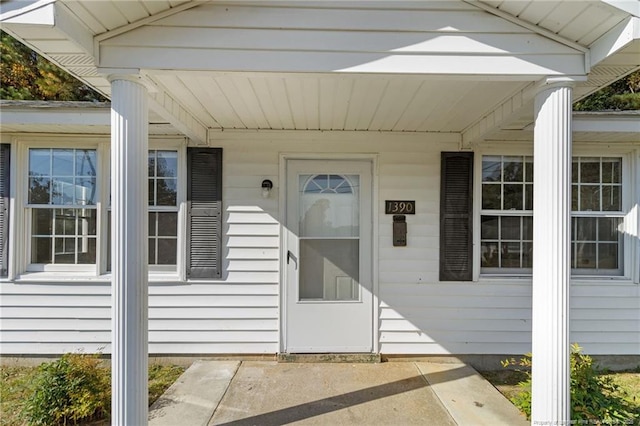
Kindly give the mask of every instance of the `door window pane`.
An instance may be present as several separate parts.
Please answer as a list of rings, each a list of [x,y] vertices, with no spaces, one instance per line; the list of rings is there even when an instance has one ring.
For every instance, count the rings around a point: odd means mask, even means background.
[[[300,269],[299,280],[299,300],[314,301],[359,300],[359,245],[360,219],[359,186],[360,180],[358,175],[316,174],[299,176]]]
[[[299,300],[322,300],[326,301],[339,300],[359,300],[359,240],[350,239],[346,240],[336,239],[301,239],[300,244]]]
[[[357,188],[359,184],[359,175],[343,175],[301,175],[299,184],[302,191],[299,198],[300,224],[300,237],[359,237],[359,218],[360,212]]]

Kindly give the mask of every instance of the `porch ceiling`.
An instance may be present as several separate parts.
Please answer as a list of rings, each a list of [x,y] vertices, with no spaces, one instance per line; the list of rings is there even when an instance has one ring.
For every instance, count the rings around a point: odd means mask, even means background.
[[[626,46],[611,44],[622,34],[631,33],[630,40],[638,39],[638,20],[631,17],[640,13],[619,0],[526,0],[399,1],[387,2],[204,0],[107,0],[91,2],[76,0],[13,0],[2,2],[2,21],[5,29],[108,97],[111,88],[105,76],[113,67],[124,66],[144,74],[158,89],[152,96],[152,108],[187,136],[200,141],[206,140],[207,129],[295,129],[460,132],[473,127],[468,140],[483,136],[477,129],[498,126],[511,129],[523,128],[532,121],[532,107],[522,94],[526,85],[547,74],[546,59],[534,63],[541,67],[539,72],[529,66],[530,54],[542,52],[550,58],[568,50],[575,53],[571,70],[575,68],[583,52],[591,52],[591,68],[588,80],[577,84],[575,98],[581,98],[638,68],[638,42]],[[196,70],[214,69],[219,71],[166,71],[169,62],[179,60],[152,44],[167,37],[149,37],[149,48],[163,54],[143,56],[159,62],[153,66],[109,63],[109,47],[129,47],[124,36],[162,23],[177,28],[192,27],[191,17],[203,19],[195,8],[241,7],[250,5],[283,9],[296,8],[310,10],[315,18],[306,23],[309,37],[284,39],[280,53],[315,51],[332,54],[350,50],[401,53],[412,60],[420,56],[423,44],[409,44],[412,48],[391,49],[351,28],[352,21],[339,11],[347,9],[403,11],[404,16],[414,17],[416,28],[392,27],[401,38],[423,30],[416,11],[432,10],[470,12],[470,18],[461,28],[476,28],[480,16],[487,19],[482,31],[492,40],[495,34],[514,31],[520,37],[534,37],[525,42],[514,43],[513,35],[503,38],[500,43],[469,44],[461,31],[453,51],[433,56],[446,62],[460,52],[470,74],[477,73],[477,80],[433,75],[411,74],[411,67],[405,67],[402,76],[380,68],[377,75],[355,74],[370,71],[353,69],[350,73],[315,71],[279,74],[224,64],[222,59],[236,57],[230,46],[241,52],[271,41],[249,36],[268,28],[268,22],[246,20],[238,27],[248,31],[245,37],[228,37],[233,43],[228,46],[216,46],[221,37],[203,37],[218,56],[208,53],[197,42],[192,55],[210,65]],[[510,79],[508,75],[502,82],[487,80],[481,68],[510,49],[501,42],[512,42],[526,67],[515,73],[528,78]],[[344,30],[349,30],[350,46],[326,47],[315,35],[318,16],[311,9],[323,11],[333,10]],[[223,19],[217,24],[206,18],[201,28],[227,30],[238,22]],[[407,19],[396,19],[394,23],[384,19],[374,28],[386,36],[391,25],[405,24]],[[464,57],[465,49],[477,50],[479,60],[470,65]],[[455,32],[459,29],[432,22],[436,31]],[[287,19],[270,29],[279,29],[298,21]],[[508,117],[504,122],[494,121],[497,111]],[[506,111],[505,107],[518,103],[520,110]],[[251,64],[264,62],[251,55]],[[432,67],[432,58],[426,58],[424,63]],[[136,54],[123,54],[123,58],[135,58]],[[498,60],[491,72],[501,69]],[[554,61],[562,66],[568,61]]]
[[[449,80],[415,76],[306,74],[177,72],[154,74],[147,76],[182,104],[201,122],[209,128],[225,129],[371,130],[375,131],[438,132],[460,132],[483,116],[482,115],[526,84],[521,82]]]

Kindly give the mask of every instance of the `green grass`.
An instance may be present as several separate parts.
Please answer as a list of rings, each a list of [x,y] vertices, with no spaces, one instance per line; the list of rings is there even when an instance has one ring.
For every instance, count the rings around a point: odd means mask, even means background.
[[[33,392],[33,387],[32,383],[38,367],[0,366],[0,426],[21,426],[26,424],[20,415],[24,402],[29,395]],[[165,365],[153,364],[149,366],[149,405],[152,405],[177,379],[180,375],[184,372],[185,368],[173,365]],[[97,421],[99,422],[92,422],[91,425],[100,425],[109,423]]]
[[[521,392],[521,390],[518,384],[527,379],[526,374],[520,371],[508,370],[500,370],[498,371],[481,371],[480,373],[509,400]],[[634,370],[615,372],[602,373],[603,376],[608,376],[612,378],[616,384],[618,384],[626,395],[624,399],[633,407],[634,412],[640,414],[640,367]]]
[[[173,365],[167,365],[153,364],[149,366],[149,380],[148,384],[149,392],[149,407],[172,385],[185,370],[184,367]]]
[[[636,413],[640,414],[640,367],[633,371],[629,371],[604,374],[613,378],[614,382],[618,385],[625,391],[626,395],[624,399],[632,406],[633,406]]]

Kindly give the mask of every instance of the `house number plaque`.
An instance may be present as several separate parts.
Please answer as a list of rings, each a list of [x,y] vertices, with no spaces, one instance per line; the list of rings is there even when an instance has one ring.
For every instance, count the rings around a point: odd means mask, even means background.
[[[385,200],[385,214],[415,214],[415,200],[407,201]]]

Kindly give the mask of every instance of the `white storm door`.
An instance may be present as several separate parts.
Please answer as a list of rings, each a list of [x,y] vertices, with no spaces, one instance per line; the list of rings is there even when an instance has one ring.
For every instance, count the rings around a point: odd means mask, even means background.
[[[285,351],[290,353],[371,352],[373,348],[372,239],[372,163],[367,161],[339,161],[289,160],[287,164],[286,257],[286,274]]]

